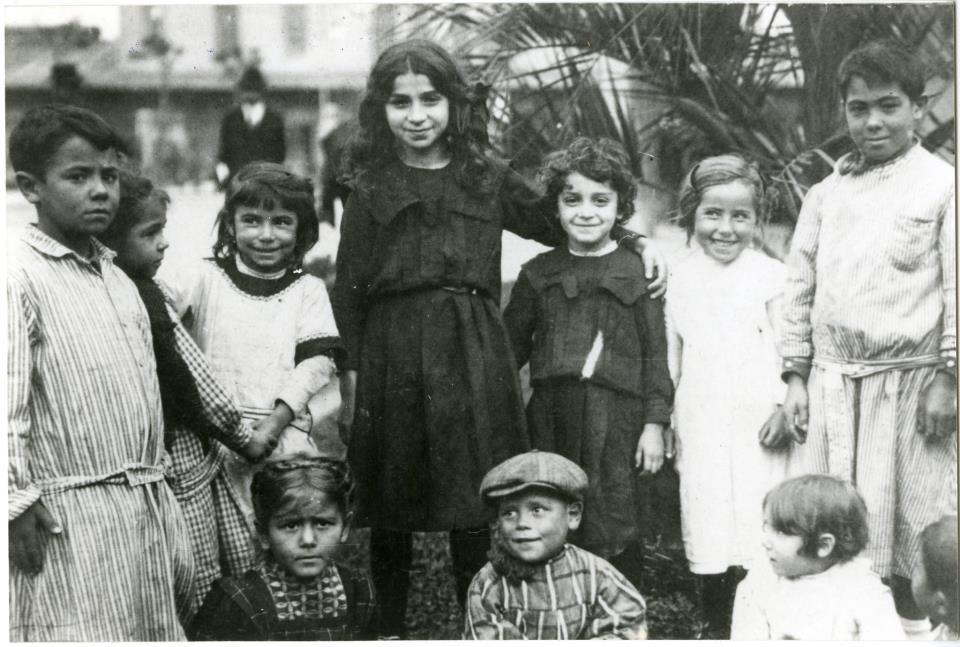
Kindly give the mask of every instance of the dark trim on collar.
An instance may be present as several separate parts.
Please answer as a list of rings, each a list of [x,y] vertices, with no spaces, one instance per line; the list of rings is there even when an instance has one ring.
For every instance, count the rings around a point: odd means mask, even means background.
[[[237,268],[235,260],[231,258],[222,258],[208,259],[220,268],[237,289],[253,297],[272,297],[284,291],[302,277],[304,273],[300,269],[287,272],[284,276],[278,279],[265,279],[241,273]]]

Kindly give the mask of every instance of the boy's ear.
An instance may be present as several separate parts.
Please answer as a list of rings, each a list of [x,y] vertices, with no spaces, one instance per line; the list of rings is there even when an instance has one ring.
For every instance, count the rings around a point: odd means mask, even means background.
[[[922,118],[925,109],[927,105],[928,99],[926,95],[920,95],[917,100],[912,102],[913,104],[913,114],[914,118],[918,120]]]
[[[25,171],[20,171],[15,173],[17,186],[24,197],[32,204],[40,204],[40,198],[37,187],[42,181],[33,174]]]
[[[264,552],[269,551],[270,546],[269,539],[267,533],[258,526],[256,534],[259,543]]]
[[[817,549],[816,553],[818,558],[827,558],[832,554],[836,544],[836,537],[830,533],[822,533],[817,540]]]
[[[349,511],[346,515],[343,520],[343,524],[340,536],[341,543],[346,542],[349,537],[352,525],[353,519],[353,513]]]
[[[582,520],[583,506],[582,502],[576,501],[568,504],[567,510],[568,518],[568,526],[570,530],[577,530]]]

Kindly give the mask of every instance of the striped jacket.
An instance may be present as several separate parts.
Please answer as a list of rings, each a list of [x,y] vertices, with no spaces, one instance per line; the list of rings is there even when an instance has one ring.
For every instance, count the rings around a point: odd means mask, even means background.
[[[530,580],[512,582],[497,574],[490,562],[474,577],[469,590],[466,612],[464,639],[485,640],[552,639],[593,639],[600,638],[645,639],[647,635],[645,601],[625,577],[606,561],[578,547],[568,544],[561,553],[543,565],[542,569]]]

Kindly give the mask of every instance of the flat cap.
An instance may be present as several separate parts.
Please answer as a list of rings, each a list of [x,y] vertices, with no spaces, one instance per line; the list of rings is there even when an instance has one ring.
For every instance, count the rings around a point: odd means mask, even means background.
[[[588,478],[585,472],[573,462],[558,454],[534,450],[513,457],[492,468],[483,479],[480,488],[480,495],[485,500],[500,498],[531,487],[541,487],[554,490],[567,497],[578,501],[582,500],[588,485]]]

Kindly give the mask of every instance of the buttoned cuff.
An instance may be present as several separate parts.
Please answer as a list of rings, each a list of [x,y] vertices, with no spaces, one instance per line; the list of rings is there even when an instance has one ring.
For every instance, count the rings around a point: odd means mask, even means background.
[[[13,521],[26,511],[26,510],[40,499],[42,492],[39,486],[31,484],[23,488],[10,491],[8,497],[8,521]]]
[[[781,378],[784,382],[788,381],[790,375],[793,374],[800,376],[804,381],[808,380],[811,369],[811,360],[803,357],[785,357],[782,362],[781,371]]]

